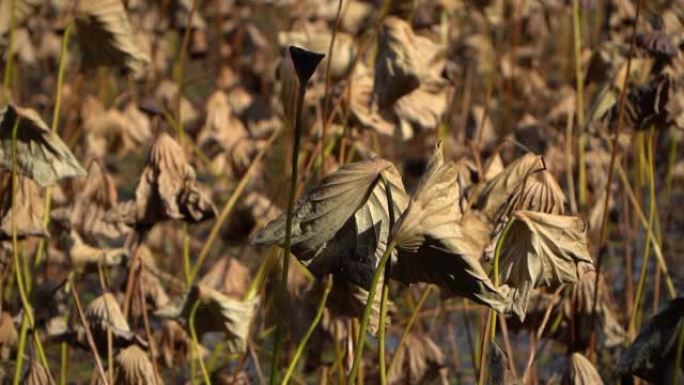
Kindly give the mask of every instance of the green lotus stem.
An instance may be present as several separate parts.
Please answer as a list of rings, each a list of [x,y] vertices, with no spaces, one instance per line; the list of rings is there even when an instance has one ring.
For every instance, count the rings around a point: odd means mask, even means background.
[[[62,40],[57,77],[57,82],[55,96],[55,103],[51,125],[51,132],[56,133],[58,128],[61,111],[62,94],[64,78],[65,66],[67,55],[68,44],[71,32],[73,28],[73,22],[69,22],[66,26]],[[45,194],[44,214],[43,223],[46,228],[50,221],[50,217],[52,198],[52,187],[48,187]],[[34,260],[34,268],[40,265],[45,254],[46,243],[45,239],[40,239],[37,248]]]
[[[393,355],[388,368],[387,373],[390,374],[397,363],[399,354],[401,350],[405,344],[408,336],[416,320],[421,309],[429,297],[429,295],[433,289],[433,285],[428,285],[423,292],[410,317],[403,331],[398,344],[394,355]]]
[[[333,29],[330,43],[328,49],[328,55],[327,53],[328,60],[326,63],[326,71],[324,95],[323,100],[323,122],[321,140],[321,146],[325,147],[329,123],[328,118],[328,107],[330,95],[331,77],[331,69],[333,54],[334,53],[333,49],[336,39],[341,19],[343,0],[338,0],[338,5],[336,13],[335,24]],[[322,150],[320,154],[320,159],[321,165],[320,170],[325,171],[325,159],[327,155],[326,151]]]
[[[16,4],[18,0],[11,0],[11,10],[9,32],[8,41],[7,46],[5,51],[7,56],[3,80],[3,96],[2,94],[3,104],[9,100],[10,92],[10,86],[14,56],[12,52],[13,50],[14,38],[16,23]]]
[[[257,167],[274,141],[276,137],[280,134],[281,130],[276,130],[271,136],[253,160],[247,170],[241,178],[238,184],[228,200],[225,204],[211,229],[208,237],[203,245],[197,260],[188,277],[187,282],[193,282],[218,236],[223,225],[231,213],[234,207],[251,178],[255,172]]]
[[[387,277],[383,281],[381,299],[380,315],[378,337],[378,355],[380,383],[382,385],[387,385],[386,359],[386,348],[385,344],[386,338],[386,327],[387,305],[389,290],[388,280]]]
[[[68,351],[69,347],[66,342],[60,342],[60,380],[59,385],[67,385],[67,378],[68,356]]]
[[[385,266],[390,256],[396,245],[395,241],[393,240],[388,244],[384,253],[372,278],[371,286],[369,290],[367,302],[363,313],[360,325],[358,339],[356,345],[356,350],[351,371],[347,379],[347,385],[354,384],[356,379],[363,354],[363,351],[366,337],[366,333],[375,296],[380,276],[384,273]]]
[[[573,0],[573,33],[574,47],[575,67],[576,89],[576,100],[578,136],[578,202],[581,209],[586,208],[587,197],[586,160],[585,153],[585,134],[584,97],[584,86],[583,82],[584,78],[582,66],[582,47],[581,14],[579,0]]]
[[[488,312],[488,318],[486,324],[490,327],[487,327],[481,340],[482,344],[480,352],[480,357],[479,377],[478,384],[480,385],[484,384],[485,371],[486,367],[486,361],[484,358],[489,347],[490,341],[494,339],[496,335],[496,328],[497,314],[491,307]],[[502,230],[497,240],[495,247],[493,266],[493,283],[495,287],[498,287],[500,282],[499,271],[500,256],[506,238],[513,224],[517,220],[514,218],[510,218]]]
[[[193,344],[193,349],[198,356],[197,359],[198,359],[201,370],[205,384],[211,385],[211,381],[206,367],[202,358],[199,350],[197,347],[199,346],[199,342],[195,327],[195,319],[196,313],[198,309],[202,302],[198,299],[194,303],[190,313],[188,321],[191,337]]]
[[[188,225],[189,224],[185,223],[183,225],[183,268],[186,287],[190,287],[192,283],[191,272],[192,268],[192,264],[190,258],[190,239]]]
[[[23,353],[26,347],[26,341],[28,329],[27,317],[22,317],[18,346],[17,355],[15,363],[15,371],[12,384],[15,385],[19,385],[21,378],[22,371],[24,359],[24,355]]]
[[[632,312],[628,329],[630,333],[636,331],[637,327],[637,319],[640,312],[641,303],[644,292],[650,254],[650,250],[651,242],[659,242],[658,239],[652,238],[654,221],[656,214],[655,181],[654,176],[655,169],[654,158],[654,141],[655,129],[652,125],[651,127],[647,142],[648,166],[647,168],[649,181],[649,213],[647,225],[647,234],[644,246],[644,256],[642,262],[639,279]]]
[[[332,277],[329,277],[327,282],[315,316],[305,334],[302,338],[297,347],[291,362],[286,371],[282,381],[281,380],[281,385],[287,385],[302,355],[311,336],[322,319],[329,294],[331,290],[333,283]]]

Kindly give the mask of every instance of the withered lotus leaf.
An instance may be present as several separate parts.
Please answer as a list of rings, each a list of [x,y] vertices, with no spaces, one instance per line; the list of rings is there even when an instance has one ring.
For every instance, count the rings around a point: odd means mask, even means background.
[[[107,212],[117,204],[117,193],[115,184],[101,163],[93,160],[88,167],[88,172],[87,176],[79,188],[71,204],[65,207],[54,209],[51,213],[51,217],[59,222],[66,228],[77,232],[88,244],[97,245],[101,243],[116,243],[132,230],[122,222],[109,220]]]
[[[326,177],[314,188],[297,202],[294,209],[291,252],[318,277],[331,273],[341,273],[350,281],[368,290],[370,286],[373,273],[385,250],[390,226],[389,207],[385,185],[381,180],[381,176],[386,179],[390,187],[392,199],[391,205],[396,218],[406,206],[407,199],[400,175],[392,163],[382,159],[376,159],[347,164]],[[253,240],[257,244],[284,244],[286,215],[282,215],[259,232]]]
[[[38,361],[39,360],[31,359],[28,369],[23,378],[21,382],[22,385],[52,385],[55,383],[50,376],[46,368],[41,365]]]
[[[16,0],[13,5],[13,1],[0,1],[0,36],[4,35],[9,32],[13,15],[15,26],[19,26],[32,15],[35,14],[40,7],[44,2],[41,0]],[[12,11],[14,5],[14,13]]]
[[[78,233],[72,230],[64,240],[64,245],[72,265],[76,270],[81,271],[84,269],[95,268],[98,266],[105,266],[110,267],[119,265],[128,258],[128,250],[124,248],[101,248],[85,243],[78,234]]]
[[[418,334],[413,332],[408,334],[404,345],[397,352],[396,364],[388,374],[388,380],[389,384],[415,384],[430,383],[438,378],[442,379],[442,383],[446,383],[447,376],[447,372],[444,355],[435,342],[426,335]]]
[[[684,327],[684,298],[680,297],[669,302],[667,306],[644,325],[634,341],[621,356],[618,366],[619,374],[631,374],[655,384],[671,384],[676,370],[680,370],[680,382],[684,362],[676,362],[678,338]]]
[[[560,215],[564,214],[564,207],[565,195],[553,176],[548,170],[544,169],[543,170],[533,171],[524,179],[513,192],[507,204],[502,211],[497,217],[502,219],[507,218],[516,210],[525,210],[541,212]]]
[[[31,236],[47,237],[49,235],[44,225],[44,199],[41,188],[30,179],[22,176],[16,176],[17,186],[13,189],[12,177],[8,172],[0,177],[0,187],[2,190],[0,198],[0,239],[10,240],[12,236],[12,217],[15,216],[16,233],[19,238],[23,238]],[[15,208],[12,207],[12,191],[15,190]],[[15,214],[11,214],[14,208]]]
[[[158,384],[152,363],[145,351],[136,345],[132,345],[122,350],[116,355],[115,362],[116,373],[114,380],[114,385],[156,385]]]
[[[464,217],[459,204],[460,196],[457,170],[453,162],[444,163],[441,146],[438,142],[434,153],[418,186],[405,211],[395,226],[397,244],[399,252],[397,261],[390,270],[393,277],[405,283],[422,282],[434,283],[452,293],[491,307],[502,312],[506,307],[504,294],[492,284],[479,261],[483,244],[481,240],[473,240],[468,237],[469,230],[462,221]],[[482,235],[487,239],[486,230]]]
[[[16,147],[17,172],[30,178],[43,187],[56,184],[60,179],[86,175],[85,171],[59,136],[53,133],[35,110],[22,108],[10,104],[0,109],[0,167],[6,170],[12,170],[12,135],[13,129],[18,119]]]
[[[11,315],[5,311],[0,314],[0,359],[4,361],[9,359],[17,347],[18,339],[18,334]]]
[[[84,52],[83,65],[86,69],[101,66],[112,66],[126,69],[136,77],[141,77],[146,66],[150,61],[148,54],[144,52],[138,43],[122,0],[91,0],[78,2],[75,19],[76,23],[78,40]]]
[[[215,288],[232,297],[239,298],[243,298],[249,288],[250,282],[250,272],[248,268],[236,259],[228,256],[224,256],[215,262],[209,270],[202,278],[199,283],[203,285]]]
[[[580,276],[578,269],[579,263],[593,264],[587,245],[586,226],[583,220],[577,217],[543,213],[539,212],[521,210],[513,213],[510,228],[503,241],[501,251],[500,270],[503,283],[507,283],[512,289],[510,293],[512,310],[520,319],[524,321],[529,297],[534,287],[557,285],[567,283],[576,283]]]
[[[112,332],[114,347],[127,346],[136,343],[145,346],[146,342],[142,340],[133,332],[132,332],[116,298],[110,293],[105,293],[90,302],[84,311],[84,314],[96,345],[99,351],[103,352],[107,352],[107,338],[108,328]]]
[[[600,376],[597,370],[589,360],[583,355],[579,353],[573,353],[571,357],[570,357],[568,369],[563,379],[563,385],[603,385],[603,381]]]
[[[259,302],[259,297],[244,301],[236,300],[213,288],[201,285],[195,285],[190,291],[179,315],[188,321],[195,301],[201,301],[195,316],[195,327],[199,337],[207,332],[224,332],[227,339],[227,350],[232,353],[244,352],[247,346],[247,341],[252,320]]]
[[[523,183],[524,179],[534,171],[543,169],[544,167],[541,157],[532,153],[528,153],[510,164],[494,178],[484,184],[483,187],[473,192],[473,208],[477,209],[484,213],[492,222],[496,222],[497,218],[496,216],[500,211],[508,202],[510,197],[519,185]]]
[[[140,177],[136,191],[136,197],[134,202],[125,202],[114,209],[110,219],[119,218],[137,226],[149,226],[155,223],[169,219],[181,220],[191,223],[197,223],[216,216],[217,210],[213,203],[201,190],[196,178],[194,170],[185,157],[183,148],[172,138],[167,133],[161,133],[150,150],[147,164]]]
[[[323,59],[325,55],[320,53],[311,51],[295,46],[290,46],[289,51],[291,56],[295,71],[298,77],[301,87],[304,87],[315,71],[318,65]]]
[[[362,287],[349,281],[344,277],[336,274],[333,279],[333,285],[331,289],[327,303],[328,308],[334,317],[342,317],[361,318],[365,307],[368,302],[369,291]],[[371,309],[368,327],[368,332],[373,335],[377,335],[380,323],[381,295],[375,295]],[[384,279],[381,275],[376,288],[376,293],[380,293],[382,289]],[[393,306],[391,301],[388,301],[388,307],[390,310]],[[385,321],[389,324],[391,320],[388,314]]]

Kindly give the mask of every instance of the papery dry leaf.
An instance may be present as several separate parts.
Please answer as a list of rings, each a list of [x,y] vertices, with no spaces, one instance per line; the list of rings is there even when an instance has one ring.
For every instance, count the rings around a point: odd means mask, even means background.
[[[21,385],[54,385],[54,382],[50,376],[48,370],[41,365],[37,360],[31,358],[30,363],[28,370],[21,381]]]
[[[130,72],[136,77],[142,77],[146,66],[150,61],[149,55],[143,51],[138,43],[122,0],[90,0],[78,2],[75,19],[78,39],[84,52],[83,63],[84,68],[92,68],[100,66],[111,66],[124,68]]]
[[[479,261],[488,233],[484,231],[485,240],[473,240],[468,238],[469,229],[461,222],[463,215],[459,204],[460,194],[456,168],[453,162],[445,163],[443,159],[441,143],[437,143],[434,153],[419,184],[404,213],[395,225],[396,237],[399,253],[396,264],[390,270],[393,277],[405,283],[420,282],[428,282],[436,284],[452,293],[491,307],[501,312],[506,308],[504,294],[491,283]],[[475,231],[470,234],[482,234]]]
[[[670,377],[679,367],[680,373],[680,381],[682,380],[681,371],[684,367],[684,361],[677,363],[676,359],[678,338],[683,331],[684,325],[684,298],[679,297],[669,302],[667,306],[644,325],[636,338],[621,356],[618,366],[618,372],[624,375],[629,374],[634,375],[655,384],[672,384],[674,378]]]
[[[505,220],[516,210],[527,210],[560,215],[564,214],[564,209],[565,195],[553,176],[548,170],[544,169],[530,172],[512,193],[507,204],[496,217]]]
[[[129,254],[127,249],[123,248],[100,248],[86,244],[76,232],[72,230],[64,241],[64,245],[70,260],[72,266],[75,270],[80,271],[87,269],[96,271],[98,266],[111,267],[120,265],[128,258]]]
[[[107,352],[107,340],[108,328],[112,333],[113,343],[115,347],[119,347],[128,346],[135,343],[146,345],[134,332],[132,332],[116,298],[110,293],[106,293],[91,301],[85,309],[84,314],[96,346],[100,352]],[[83,338],[80,334],[77,338]]]
[[[373,274],[386,246],[390,226],[389,207],[382,177],[386,178],[391,190],[393,212],[396,219],[406,206],[406,197],[400,175],[392,163],[381,159],[347,164],[325,178],[314,188],[296,203],[293,217],[292,240],[291,252],[317,276],[321,277],[329,273],[338,273],[344,275],[346,279],[366,289],[370,287]],[[281,215],[278,219],[268,224],[253,240],[256,244],[282,244],[285,237],[285,216]]]
[[[501,173],[505,169],[503,162],[501,158],[500,153],[497,152],[488,159],[483,172],[483,178],[485,182],[489,181],[493,179]]]
[[[191,223],[197,223],[216,216],[217,212],[216,208],[207,196],[202,192],[196,179],[194,170],[187,160],[182,147],[166,133],[162,133],[155,142],[150,151],[147,164],[140,177],[136,191],[136,198],[134,203],[125,203],[115,208],[109,219],[119,218],[139,227],[148,227],[158,222],[170,219],[182,220]]]
[[[0,360],[5,361],[9,359],[17,347],[18,341],[18,335],[12,316],[6,312],[2,312],[0,315]]]
[[[199,337],[208,332],[222,332],[226,334],[227,351],[231,353],[245,352],[251,323],[259,302],[258,297],[242,301],[231,298],[217,290],[201,285],[195,285],[191,290],[187,297],[181,313],[182,317],[188,320],[192,309],[196,301],[201,301],[195,316],[195,327]]]
[[[0,178],[0,186],[1,190],[0,203],[0,240],[8,240],[12,238],[12,216],[16,222],[15,227],[17,237],[21,239],[29,236],[48,237],[49,235],[45,227],[44,220],[44,199],[41,188],[27,177],[17,176],[17,187],[13,189],[12,176],[8,173],[4,173]],[[15,190],[15,208],[12,207],[12,191]],[[13,208],[15,212],[13,215]]]
[[[18,120],[16,147],[17,167],[17,172],[30,178],[43,187],[56,184],[60,179],[78,176],[84,176],[86,172],[75,158],[61,138],[52,132],[35,110],[21,108],[10,104],[0,109],[0,167],[10,171],[12,167],[12,135],[14,127]]]
[[[603,382],[597,370],[593,365],[586,357],[579,353],[573,353],[570,359],[568,369],[563,379],[563,385],[603,385]]]
[[[668,108],[668,104],[670,97],[671,80],[668,75],[664,74],[653,78],[647,83],[637,87],[630,88],[627,93],[626,102],[624,108],[624,121],[637,130],[645,130],[653,126],[657,129],[663,128],[669,124],[672,118]],[[616,103],[611,110],[611,119],[615,123],[619,118],[620,103]]]
[[[575,283],[579,280],[578,264],[582,263],[593,264],[587,245],[586,226],[583,220],[576,217],[521,210],[513,213],[509,230],[504,239],[501,249],[500,272],[503,283],[507,283],[512,289],[510,293],[512,310],[520,319],[524,320],[530,295],[534,287],[543,286],[552,286],[567,283]]]
[[[236,259],[228,256],[224,256],[218,260],[212,265],[207,273],[200,279],[199,284],[217,289],[229,296],[236,298],[244,298],[245,295],[250,285],[250,270]]]
[[[109,220],[106,213],[117,204],[117,193],[115,183],[100,162],[94,161],[89,164],[87,177],[79,187],[70,205],[62,208],[54,209],[51,213],[52,218],[60,223],[66,228],[75,231],[87,244],[96,245],[103,244],[120,243],[123,239],[132,229],[121,222]]]
[[[506,205],[511,195],[531,172],[545,168],[544,167],[541,157],[532,153],[528,153],[510,164],[500,173],[496,177],[485,184],[479,189],[473,193],[473,208],[477,209],[484,213],[492,222],[496,222],[496,216],[504,205]]]
[[[407,335],[404,346],[397,352],[396,364],[388,374],[388,384],[417,384],[428,383],[436,378],[442,378],[442,383],[446,383],[447,376],[444,356],[440,349],[430,337],[412,332]]]
[[[141,348],[136,345],[132,345],[118,352],[115,358],[115,375],[113,385],[154,385],[158,384],[153,366],[147,354]]]

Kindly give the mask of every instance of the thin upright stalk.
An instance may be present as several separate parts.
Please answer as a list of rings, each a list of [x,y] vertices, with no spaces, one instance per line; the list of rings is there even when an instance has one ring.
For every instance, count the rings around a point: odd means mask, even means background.
[[[624,121],[625,99],[629,82],[629,78],[636,42],[637,31],[643,0],[637,0],[635,17],[631,40],[630,48],[627,60],[626,70],[619,101],[618,118],[613,131],[612,149],[605,190],[606,198],[604,203],[601,226],[600,229],[598,255],[596,265],[596,275],[594,285],[595,288],[592,309],[592,322],[590,323],[591,333],[590,332],[593,350],[597,348],[595,341],[596,336],[595,332],[598,295],[600,290],[599,281],[601,274],[602,263],[605,254],[604,249],[607,242],[609,205],[611,193],[611,187],[613,180],[614,170],[616,163],[618,148],[618,143],[622,126]]]
[[[200,345],[196,331],[195,325],[195,321],[196,313],[198,309],[202,302],[198,299],[193,305],[188,321],[193,347],[194,352],[197,356],[204,381],[206,385],[211,385],[210,377],[202,357],[198,348]]]
[[[190,35],[192,28],[192,20],[197,9],[199,0],[193,0],[185,29],[174,72],[175,78],[177,85],[177,93],[175,102],[176,112],[176,119],[179,123],[177,127],[178,138],[182,145],[185,138],[185,133],[183,125],[182,114],[183,82],[185,65],[185,58],[189,45]]]
[[[395,241],[393,240],[389,242],[389,243],[374,273],[368,295],[366,306],[365,306],[361,321],[356,346],[356,350],[351,370],[347,380],[347,385],[355,384],[356,379],[362,359],[369,320],[375,297],[380,276],[384,273],[385,266],[390,256],[396,245]]]
[[[329,125],[328,114],[328,107],[330,94],[331,74],[331,68],[334,50],[333,49],[336,39],[339,26],[341,20],[341,16],[343,0],[338,0],[338,5],[336,13],[335,24],[332,33],[330,44],[328,48],[326,67],[325,89],[324,92],[322,114],[323,122],[321,140],[321,148],[325,147],[327,137],[327,133]],[[326,151],[320,151],[320,158],[321,162],[320,171],[325,172],[325,165]]]
[[[9,100],[10,92],[12,72],[14,58],[13,51],[16,22],[16,4],[18,0],[11,0],[11,10],[8,42],[5,51],[7,56],[6,59],[5,69],[3,79],[3,93],[2,98],[3,104]]]
[[[289,271],[289,262],[292,233],[294,207],[298,178],[299,153],[301,144],[301,138],[303,129],[301,119],[306,89],[307,84],[299,83],[298,92],[294,123],[294,133],[291,168],[291,177],[287,210],[285,240],[283,247],[283,260],[280,295],[284,297],[283,300],[287,299],[288,293],[288,288],[287,284]],[[281,321],[276,330],[274,353],[272,357],[272,364],[269,385],[274,385],[278,382],[279,362],[281,353],[283,348],[286,329],[288,322],[288,317],[280,317]]]
[[[97,370],[104,385],[109,385],[108,379],[104,369],[104,367],[99,356],[94,340],[87,321],[81,306],[79,297],[78,292],[76,287],[69,277],[69,284],[72,289],[71,292],[77,311],[80,321],[85,331],[87,341],[90,348],[93,356],[95,360]]]
[[[578,153],[578,201],[580,209],[586,208],[587,198],[586,160],[585,153],[585,131],[584,98],[584,78],[582,66],[582,41],[580,0],[573,0],[573,31],[576,85],[576,101]]]
[[[380,383],[382,385],[387,385],[386,359],[386,325],[387,307],[389,292],[389,288],[387,276],[383,281],[381,297],[380,318],[378,336],[378,360]]]
[[[17,356],[15,362],[15,371],[12,384],[15,385],[19,385],[21,380],[21,375],[23,371],[24,354],[23,353],[26,347],[26,342],[28,330],[28,322],[26,317],[23,317],[21,322],[19,338],[18,343],[18,347]]]
[[[311,336],[320,322],[323,316],[328,297],[332,287],[333,281],[332,277],[329,277],[326,283],[322,298],[321,299],[315,316],[305,334],[300,341],[296,349],[292,360],[289,365],[281,382],[281,385],[287,385],[306,347]]]
[[[189,285],[193,282],[209,253],[218,236],[223,225],[231,213],[241,195],[261,161],[264,157],[281,131],[277,129],[271,136],[252,161],[247,170],[241,178],[232,194],[222,209],[210,231],[209,235],[203,245],[197,260],[192,268],[186,281]]]

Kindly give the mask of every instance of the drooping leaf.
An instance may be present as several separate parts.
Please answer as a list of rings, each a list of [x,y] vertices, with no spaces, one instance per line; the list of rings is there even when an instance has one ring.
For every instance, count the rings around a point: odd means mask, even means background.
[[[396,218],[406,206],[406,197],[400,175],[396,169],[390,162],[379,159],[348,164],[327,176],[314,188],[297,202],[294,209],[291,252],[318,277],[331,273],[338,273],[344,275],[346,279],[368,290],[376,267],[385,249],[389,232],[389,207],[385,190],[385,185],[381,180],[381,174],[388,182],[391,190],[392,200],[391,204]],[[258,244],[283,244],[285,236],[285,216],[281,215],[278,219],[268,224],[253,240]]]
[[[13,189],[12,177],[8,172],[0,177],[0,186],[1,190],[0,203],[0,240],[7,240],[12,238],[12,217],[14,216],[17,237],[21,239],[31,236],[45,237],[49,236],[44,224],[44,198],[41,189],[31,179],[21,176],[17,176],[17,186]],[[15,208],[12,207],[12,194],[13,190],[15,194]],[[12,213],[14,208],[15,214]]]
[[[603,385],[603,382],[597,370],[593,365],[586,357],[579,353],[573,353],[570,359],[568,369],[563,379],[563,385]]]
[[[131,329],[115,297],[110,293],[105,293],[91,301],[84,310],[84,314],[96,346],[100,352],[107,352],[107,338],[108,330],[111,330],[113,338],[113,343],[115,347],[124,347],[136,343],[146,347],[146,342],[136,335]],[[77,341],[84,346],[87,346],[83,332],[77,328]]]
[[[496,216],[501,219],[508,218],[515,210],[526,210],[560,215],[564,214],[564,205],[565,197],[562,190],[551,173],[545,169],[530,172],[512,193],[508,202],[504,207],[502,212]]]
[[[41,365],[39,361],[35,359],[31,359],[28,369],[23,378],[20,385],[54,385],[54,382],[50,376],[47,369]]]
[[[186,159],[183,148],[166,133],[162,133],[155,142],[150,151],[147,164],[140,177],[136,191],[135,201],[125,202],[114,208],[108,217],[111,221],[117,219],[138,227],[148,227],[158,222],[170,219],[181,220],[190,223],[197,223],[216,216],[217,212],[216,208],[209,198],[201,189],[196,179],[195,172]]]
[[[12,135],[13,129],[18,119],[16,149],[17,165],[17,172],[30,178],[43,187],[56,184],[60,179],[86,175],[85,171],[62,140],[56,134],[52,133],[47,125],[34,110],[21,108],[10,104],[0,109],[0,168],[7,170],[12,170]]]
[[[634,375],[655,384],[671,384],[676,370],[680,370],[680,382],[682,379],[681,375],[684,368],[684,361],[677,363],[676,360],[678,339],[684,327],[684,298],[680,297],[670,301],[666,307],[643,326],[637,337],[621,356],[618,366],[618,372],[624,375],[629,374]]]
[[[96,271],[98,266],[112,267],[122,264],[129,256],[128,250],[124,248],[102,248],[90,245],[84,242],[78,234],[78,233],[72,230],[67,237],[64,237],[63,243],[73,268],[78,271],[82,271],[85,269]]]
[[[202,278],[199,283],[206,286],[212,287],[232,297],[239,298],[243,298],[249,288],[250,282],[250,276],[249,269],[238,260],[228,256],[224,256],[215,262],[208,271]]]
[[[460,195],[457,170],[453,162],[444,163],[441,146],[439,142],[419,184],[404,213],[396,224],[396,237],[399,253],[396,263],[392,266],[391,273],[393,277],[405,283],[420,282],[434,283],[452,293],[491,307],[502,312],[506,307],[504,294],[492,284],[479,261],[485,240],[471,239],[470,235],[477,234],[487,238],[486,232],[470,231],[464,221],[464,217],[459,203]],[[475,219],[469,215],[469,221]]]
[[[147,354],[141,348],[136,345],[132,345],[118,352],[115,358],[115,370],[114,385],[158,385],[153,366]]]
[[[593,264],[587,245],[586,226],[583,220],[576,217],[521,210],[513,213],[512,218],[513,222],[503,242],[501,250],[500,271],[503,283],[507,283],[511,288],[512,309],[520,319],[524,320],[528,302],[532,289],[539,286],[552,286],[567,283],[576,283],[580,276],[578,269],[579,263]]]
[[[5,361],[9,359],[17,348],[18,340],[18,334],[11,315],[5,311],[0,314],[0,360]]]
[[[531,153],[528,153],[510,164],[501,172],[495,177],[483,185],[483,187],[474,192],[472,198],[473,208],[481,211],[494,223],[497,219],[496,215],[508,202],[510,197],[513,193],[529,174],[536,170],[542,170],[544,167],[541,157]]]
[[[84,68],[92,68],[100,66],[109,66],[123,68],[130,72],[136,77],[142,77],[146,66],[150,61],[148,54],[144,52],[138,43],[122,0],[90,0],[88,1],[79,1],[76,11],[76,18],[77,36],[84,53],[83,64]]]

